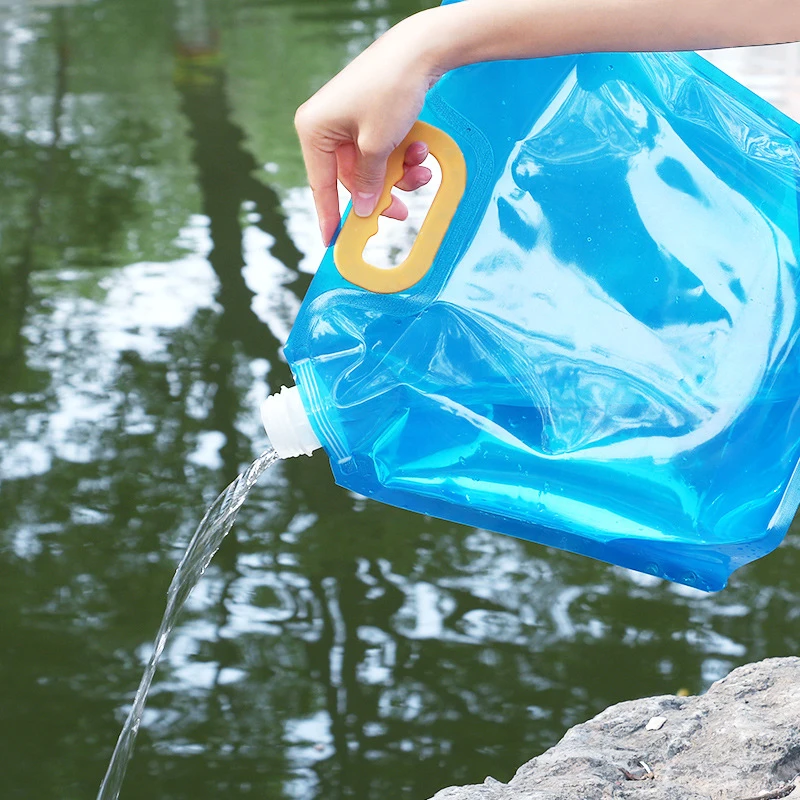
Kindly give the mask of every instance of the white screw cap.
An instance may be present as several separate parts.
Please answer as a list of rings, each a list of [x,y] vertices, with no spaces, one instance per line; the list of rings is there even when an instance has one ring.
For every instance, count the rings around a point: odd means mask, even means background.
[[[314,451],[322,446],[312,428],[307,414],[303,406],[297,386],[285,387],[278,393],[270,395],[261,406],[261,416],[266,432],[271,444],[281,459],[293,457],[303,454],[310,456]]]

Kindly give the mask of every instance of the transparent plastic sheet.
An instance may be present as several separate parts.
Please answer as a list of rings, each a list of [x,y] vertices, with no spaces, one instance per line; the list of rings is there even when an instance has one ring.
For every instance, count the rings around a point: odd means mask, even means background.
[[[467,190],[430,271],[416,286],[395,295],[373,295],[341,279],[328,251],[301,310],[285,350],[311,420],[330,457],[337,483],[386,503],[547,544],[708,590],[720,589],[734,569],[771,551],[781,542],[800,500],[794,476],[800,450],[800,350],[798,346],[798,188],[800,127],[694,54],[592,54],[569,57],[475,65],[449,73],[430,94],[421,118],[453,136],[467,160]]]

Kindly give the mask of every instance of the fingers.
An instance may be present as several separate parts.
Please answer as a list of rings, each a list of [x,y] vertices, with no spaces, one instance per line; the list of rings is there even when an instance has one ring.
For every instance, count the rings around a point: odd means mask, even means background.
[[[396,184],[397,188],[403,191],[414,191],[428,184],[432,178],[432,174],[431,170],[423,166],[406,167],[403,178]]]
[[[386,156],[379,152],[370,152],[367,147],[360,148],[351,142],[334,144],[329,151],[326,146],[315,145],[311,136],[304,136],[303,122],[296,120],[309,180],[313,193],[323,241],[328,246],[335,233],[340,219],[337,186],[337,176],[341,179],[352,196],[354,212],[359,216],[369,216],[373,211],[382,192],[386,176]],[[408,147],[404,160],[404,176],[396,185],[402,191],[413,191],[427,184],[431,179],[431,170],[420,165],[428,155],[428,149],[424,142],[415,142]],[[408,217],[408,209],[400,199],[392,194],[391,205],[381,213],[387,217],[402,221]]]
[[[407,169],[403,178],[396,184],[397,188],[403,191],[414,191],[428,184],[432,177],[431,170],[426,167],[416,166]],[[404,202],[393,194],[391,200],[390,206],[382,212],[382,216],[402,221],[408,218],[408,209]]]
[[[416,142],[409,146],[405,156],[403,177],[396,184],[397,188],[403,191],[415,191],[430,182],[432,175],[431,170],[420,165],[428,155],[428,147],[422,142]],[[355,147],[350,144],[340,146],[337,153],[339,162],[339,174],[341,179],[351,195],[355,195],[355,181],[354,172],[358,154]],[[394,212],[398,209],[398,205],[394,205]]]
[[[357,216],[369,216],[374,210],[383,188],[386,175],[386,161],[388,154],[380,150],[370,151],[368,145],[361,144],[355,151],[352,165],[353,187],[353,209]],[[431,172],[428,168],[420,166],[430,153],[425,142],[418,141],[409,145],[404,156],[404,177],[395,185],[403,191],[413,191],[427,184],[431,179]],[[404,221],[408,213],[404,203],[393,196],[391,205],[381,213],[386,216]]]
[[[337,185],[337,162],[335,145],[331,144],[330,148],[327,144],[314,141],[313,128],[306,124],[300,109],[295,119],[295,123],[300,141],[310,186],[312,190],[322,238],[325,245],[329,244],[337,228],[340,218]]]
[[[417,141],[410,144],[406,151],[404,159],[404,165],[408,167],[418,166],[426,159],[429,153],[428,147],[423,141]]]
[[[353,185],[352,189],[353,209],[356,215],[360,217],[366,217],[372,214],[383,190],[386,176],[387,160],[390,153],[380,142],[361,137],[357,143],[352,172]]]
[[[399,198],[392,194],[392,198],[390,206],[383,212],[382,216],[396,220],[403,221],[407,219],[409,214],[407,206]]]

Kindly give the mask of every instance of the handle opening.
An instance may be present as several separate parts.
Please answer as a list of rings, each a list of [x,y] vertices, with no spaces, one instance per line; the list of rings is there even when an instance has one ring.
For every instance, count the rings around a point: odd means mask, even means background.
[[[429,154],[422,165],[430,169],[433,174],[429,184],[409,192],[395,188],[394,193],[407,205],[409,213],[407,219],[402,221],[381,216],[378,221],[378,232],[367,241],[362,254],[365,262],[379,269],[392,269],[397,267],[407,259],[432,206],[441,183],[442,174],[440,165],[435,157]]]
[[[334,262],[342,277],[367,290],[378,293],[393,293],[408,289],[422,279],[431,267],[466,187],[466,166],[462,153],[454,140],[442,131],[425,123],[417,122],[403,142],[390,157],[387,169],[387,181],[375,211],[370,217],[360,218],[351,212],[345,221],[334,248]],[[389,206],[393,186],[403,176],[403,165],[406,149],[413,141],[424,141],[441,168],[441,182],[408,255],[398,265],[385,268],[376,266],[365,259],[365,249],[368,241],[379,231],[379,214]]]

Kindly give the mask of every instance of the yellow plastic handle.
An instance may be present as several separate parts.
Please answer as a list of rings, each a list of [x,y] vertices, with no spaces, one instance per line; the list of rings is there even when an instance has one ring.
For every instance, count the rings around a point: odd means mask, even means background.
[[[462,152],[454,140],[441,130],[423,122],[417,122],[403,142],[389,157],[387,168],[387,181],[374,213],[369,217],[362,218],[350,213],[341,230],[334,247],[334,262],[341,275],[347,280],[369,291],[386,294],[402,291],[411,287],[423,278],[431,266],[464,192],[466,184],[466,166]],[[382,269],[364,261],[363,252],[369,239],[377,233],[379,216],[391,204],[391,189],[403,176],[405,151],[414,141],[424,141],[441,166],[442,180],[417,237],[406,259],[395,267]]]

